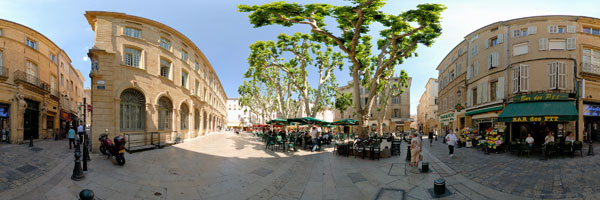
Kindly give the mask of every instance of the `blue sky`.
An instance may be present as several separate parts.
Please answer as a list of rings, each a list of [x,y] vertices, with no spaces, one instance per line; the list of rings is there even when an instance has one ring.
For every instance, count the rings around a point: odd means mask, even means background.
[[[36,30],[49,38],[66,51],[72,60],[73,66],[81,71],[86,78],[85,86],[89,87],[90,83],[88,75],[90,64],[86,57],[87,50],[93,45],[93,32],[82,14],[89,10],[121,12],[151,19],[165,24],[181,32],[191,39],[204,53],[210,61],[222,83],[228,97],[238,97],[237,88],[240,84],[247,66],[246,60],[249,53],[248,45],[259,40],[274,40],[279,33],[309,32],[306,26],[283,27],[277,26],[254,28],[248,22],[247,14],[237,12],[236,5],[243,4],[263,4],[271,1],[259,0],[249,0],[187,1],[173,0],[167,1],[105,0],[101,1],[83,0],[64,1],[60,0],[39,0],[35,1],[19,0],[0,0],[0,18],[20,23]],[[471,1],[463,0],[429,1],[417,0],[406,1],[401,0],[390,0],[383,10],[388,13],[395,14],[414,8],[418,3],[443,3],[449,8],[443,14],[442,35],[431,48],[423,47],[418,49],[419,57],[410,59],[396,68],[406,70],[413,79],[411,90],[411,114],[416,114],[416,107],[429,77],[437,77],[436,67],[449,51],[462,40],[465,35],[478,28],[497,21],[536,15],[580,15],[600,18],[600,10],[597,1],[591,0],[564,1],[554,0],[539,1],[527,0],[515,0],[493,1],[475,0]],[[346,66],[344,72],[336,71],[338,83],[342,86],[350,80]],[[334,4],[343,4],[348,2],[336,0],[334,1],[319,1]],[[316,1],[297,0],[301,4],[320,2]],[[316,84],[317,76],[311,76],[311,83]],[[143,8],[137,5],[144,4]]]

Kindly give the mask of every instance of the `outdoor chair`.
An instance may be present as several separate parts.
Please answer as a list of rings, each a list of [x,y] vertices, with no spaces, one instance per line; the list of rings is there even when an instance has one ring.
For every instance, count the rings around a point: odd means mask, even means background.
[[[514,142],[510,142],[510,152],[513,153],[517,154],[518,156],[521,152],[522,154],[522,150],[521,147],[523,147],[518,144],[519,143]]]
[[[289,150],[293,148],[294,151],[297,151],[296,146],[296,138],[294,137],[289,137],[289,142],[287,146],[288,146],[288,150]]]
[[[531,153],[531,150],[527,144],[526,143],[522,143],[520,144],[515,144],[515,146],[519,147],[520,151],[519,151],[520,153],[518,154],[524,154],[526,153],[529,157]],[[511,148],[511,153],[512,151],[512,146]]]
[[[270,147],[273,152],[274,149],[275,144],[276,146],[276,142],[274,138],[270,137],[266,137],[265,140],[266,140],[266,144],[265,149],[268,149]]]
[[[375,143],[371,150],[372,150],[373,159],[375,159],[376,156],[377,160],[379,160],[381,156],[381,142],[377,143]]]
[[[355,159],[356,157],[360,152],[362,159],[364,159],[365,151],[365,146],[363,144],[359,144],[355,147],[354,152]]]
[[[547,156],[551,156],[556,154],[557,152],[556,144],[553,142],[548,142],[550,143],[546,144],[546,148]]]
[[[282,136],[277,136],[277,140],[276,144],[278,149],[279,147],[283,148],[282,151],[285,151],[285,140],[283,140]]]
[[[583,152],[582,147],[583,149],[583,145],[581,141],[575,141],[573,145],[573,153],[574,155],[576,151],[579,151],[580,152],[580,156],[583,157],[583,153],[581,152]]]
[[[565,154],[573,156],[572,146],[574,146],[570,143],[572,142],[566,141],[561,144],[563,144],[561,150],[562,148],[562,153],[564,157]]]

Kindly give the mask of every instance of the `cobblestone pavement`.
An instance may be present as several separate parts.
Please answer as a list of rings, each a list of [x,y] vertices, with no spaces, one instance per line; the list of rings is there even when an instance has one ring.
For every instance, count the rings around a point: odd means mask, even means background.
[[[519,196],[537,198],[599,198],[600,190],[600,156],[586,156],[587,148],[584,149],[583,158],[578,155],[573,158],[569,156],[564,157],[560,156],[541,161],[541,155],[519,156],[507,152],[498,154],[494,153],[487,155],[481,150],[469,148],[455,148],[455,158],[449,158],[447,145],[440,141],[434,141],[434,146],[430,148],[426,140],[424,147],[457,173],[461,174],[475,182],[499,191]]]
[[[71,150],[69,150],[67,140],[42,140],[34,142],[34,147],[29,147],[28,144],[0,144],[0,194],[9,190],[24,188],[40,179],[44,179],[48,175],[55,169],[64,165],[67,158],[73,155]]]
[[[126,155],[127,162],[125,166],[117,166],[99,154],[92,154],[92,162],[88,163],[90,170],[85,173],[85,179],[81,181],[74,181],[70,179],[73,168],[72,159],[56,173],[49,175],[47,181],[18,191],[12,190],[0,194],[1,198],[16,199],[77,199],[77,195],[83,188],[92,189],[98,199],[235,199],[405,199],[432,199],[433,181],[441,177],[446,178],[446,185],[449,192],[443,199],[533,199],[501,191],[494,187],[474,181],[470,174],[455,166],[466,154],[467,150],[459,149],[457,160],[448,160],[443,156],[436,157],[431,155],[441,155],[442,147],[439,143],[433,149],[426,148],[423,153],[426,161],[430,163],[431,173],[419,173],[418,169],[407,167],[405,161],[406,143],[402,144],[402,155],[378,160],[363,160],[359,158],[338,156],[332,153],[332,148],[327,148],[322,152],[299,151],[283,153],[264,149],[264,144],[256,138],[246,134],[219,133],[200,137],[169,147]],[[594,198],[592,191],[582,194],[584,198]],[[473,156],[482,153],[473,151]],[[491,155],[487,158],[504,155]]]

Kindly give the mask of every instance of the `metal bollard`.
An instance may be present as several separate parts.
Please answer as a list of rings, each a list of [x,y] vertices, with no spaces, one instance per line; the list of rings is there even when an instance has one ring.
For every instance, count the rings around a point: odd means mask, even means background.
[[[421,167],[421,173],[425,173],[429,171],[429,166],[428,162],[422,162]]]
[[[407,148],[406,161],[410,161],[411,159],[411,154],[410,145],[408,145]]]
[[[79,181],[85,178],[82,168],[80,159],[81,157],[81,153],[79,149],[79,144],[76,144],[75,152],[74,154],[75,160],[75,164],[71,178],[72,180]]]
[[[588,153],[587,155],[589,156],[593,156],[594,155],[593,151],[593,147],[592,140],[589,140],[589,144]]]
[[[82,190],[79,194],[80,199],[83,200],[93,200],[94,198],[94,192],[92,190],[88,189],[83,189],[85,190]]]
[[[443,195],[446,191],[445,184],[445,180],[443,178],[439,178],[439,179],[434,180],[434,193],[437,195]]]
[[[29,139],[29,147],[33,147],[34,146],[33,143],[33,136],[30,136]]]

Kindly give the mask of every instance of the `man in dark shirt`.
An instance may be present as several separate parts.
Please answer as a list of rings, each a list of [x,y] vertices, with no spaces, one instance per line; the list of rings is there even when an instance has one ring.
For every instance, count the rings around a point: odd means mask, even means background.
[[[433,131],[430,130],[428,134],[429,139],[430,147],[432,146],[433,138]]]

